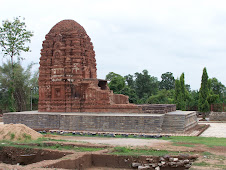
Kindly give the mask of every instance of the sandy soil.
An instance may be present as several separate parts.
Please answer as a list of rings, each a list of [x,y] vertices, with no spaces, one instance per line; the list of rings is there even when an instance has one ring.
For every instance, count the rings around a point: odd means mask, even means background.
[[[30,138],[34,140],[42,137],[43,136],[39,133],[30,128],[23,124],[0,124],[0,140],[25,140],[26,138]]]

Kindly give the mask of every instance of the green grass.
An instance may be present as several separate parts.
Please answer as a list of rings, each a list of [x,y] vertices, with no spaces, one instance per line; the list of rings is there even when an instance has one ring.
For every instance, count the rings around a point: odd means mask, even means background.
[[[223,169],[224,170],[226,169],[226,165],[221,165],[217,164],[219,165],[213,165],[214,167]]]
[[[111,154],[120,155],[128,155],[132,156],[149,155],[157,156],[172,155],[177,155],[182,152],[171,151],[163,150],[146,149],[132,149],[128,147],[115,147],[113,151],[112,150]]]
[[[43,145],[42,148],[46,148],[56,150],[73,150],[79,152],[90,152],[102,150],[105,148],[97,148],[81,147],[73,146],[63,145],[63,146],[59,144],[55,144],[57,145],[47,146]]]
[[[25,133],[22,135],[25,140],[26,141],[30,141],[31,139],[31,135],[29,135]]]
[[[164,138],[160,138],[160,139],[165,140],[169,140],[176,143],[181,142],[195,144],[203,144],[209,147],[218,146],[226,146],[226,138],[222,138],[208,137],[202,137],[186,136],[172,136],[168,138],[162,137]]]
[[[217,168],[226,169],[226,165],[216,164],[211,164],[204,161],[200,162],[195,162],[194,161],[193,166],[208,167],[213,167]]]
[[[11,133],[10,136],[10,140],[13,140],[15,138],[15,134],[13,133]]]
[[[206,167],[212,165],[204,161],[201,162],[194,162],[193,165],[196,166],[201,166],[204,167],[202,166]]]
[[[194,147],[194,145],[189,144],[177,143],[176,142],[172,144],[175,146],[181,146],[190,147]]]
[[[42,142],[46,140],[42,138],[37,140],[31,141],[26,142],[28,143],[24,143],[24,145],[19,145],[23,142],[17,142],[9,141],[3,140],[5,141],[0,141],[0,148],[10,146],[20,148],[36,148],[45,149],[62,150],[71,150],[79,152],[90,152],[102,150],[105,148],[86,147],[82,147],[72,146],[67,145],[55,144],[51,146],[48,146]],[[29,145],[30,144],[38,144],[34,146]]]
[[[202,152],[202,155],[207,156],[212,156],[215,155],[209,152]]]

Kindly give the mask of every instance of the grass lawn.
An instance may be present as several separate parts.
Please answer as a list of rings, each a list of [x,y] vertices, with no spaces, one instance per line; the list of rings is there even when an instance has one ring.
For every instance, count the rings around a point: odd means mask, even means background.
[[[163,150],[149,149],[151,148],[145,149],[137,149],[139,148],[133,149],[129,147],[115,147],[111,153],[111,154],[120,155],[128,155],[132,156],[149,155],[156,156],[173,155],[177,155],[181,153],[183,152],[171,151]]]
[[[226,138],[222,138],[208,137],[204,137],[188,136],[172,136],[168,138],[161,138],[159,139],[165,140],[169,140],[177,144],[180,143],[185,143],[189,145],[196,144],[201,144],[205,145],[209,147],[220,146],[225,146],[226,148]]]

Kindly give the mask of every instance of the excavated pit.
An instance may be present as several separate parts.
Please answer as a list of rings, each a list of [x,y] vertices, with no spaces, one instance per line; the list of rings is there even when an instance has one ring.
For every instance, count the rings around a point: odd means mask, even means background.
[[[148,169],[154,169],[159,166],[163,170],[180,170],[189,169],[192,161],[190,158],[189,163],[187,157],[182,158],[178,158],[178,163],[170,161],[170,158],[166,159],[164,165],[160,165],[160,160],[158,159],[164,159],[157,156],[120,156],[116,155],[100,154],[85,154],[75,159],[63,160],[53,164],[46,166],[46,168],[53,168],[74,169],[93,169],[91,170],[100,169],[139,169],[138,166],[143,167],[143,168],[148,166]],[[181,163],[187,160],[187,164]],[[185,165],[190,165],[188,166]]]
[[[7,164],[16,165],[23,165],[24,167],[29,166],[29,164],[40,162],[39,164],[33,164],[32,167],[41,168],[39,167],[46,168],[78,169],[90,169],[94,170],[101,169],[106,169],[106,168],[110,170],[115,169],[143,169],[141,168],[156,169],[158,166],[162,170],[180,170],[189,169],[194,161],[198,158],[194,156],[185,155],[171,156],[167,155],[163,156],[126,156],[98,153],[81,153],[56,151],[43,149],[26,148],[12,147],[7,146],[0,148],[0,162]],[[64,156],[68,155],[71,154],[70,157],[65,157]],[[46,160],[55,160],[54,163],[51,161]],[[59,159],[63,157],[64,157],[63,159]]]
[[[71,154],[72,153],[67,152],[63,152],[46,150],[38,149],[26,148],[8,147],[1,147],[0,150],[0,162],[13,165],[19,164],[20,165],[27,165],[45,160],[53,160],[61,158],[66,155]]]

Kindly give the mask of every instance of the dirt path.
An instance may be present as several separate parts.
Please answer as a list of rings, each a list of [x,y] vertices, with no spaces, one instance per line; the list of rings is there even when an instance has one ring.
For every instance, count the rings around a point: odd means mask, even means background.
[[[226,147],[208,147],[204,145],[200,144],[193,144],[192,143],[193,147],[179,146],[175,145],[170,141],[163,140],[159,139],[142,139],[122,138],[113,138],[93,137],[73,136],[66,136],[52,135],[48,135],[49,138],[56,139],[61,139],[65,140],[74,141],[90,144],[108,145],[115,146],[126,146],[144,148],[150,148],[163,150],[176,151],[195,152],[210,152],[214,154],[225,156],[226,156]],[[182,145],[187,143],[178,143],[178,144]]]
[[[152,139],[141,139],[123,138],[111,138],[93,137],[89,137],[71,136],[64,136],[52,135],[51,138],[56,139],[60,139],[74,141],[86,142],[90,143],[101,144],[116,146],[135,146],[140,147],[142,146],[153,147],[161,145],[167,145],[171,143],[172,142],[162,140]]]
[[[221,137],[226,138],[226,123],[199,123],[202,124],[208,124],[211,126],[201,134],[201,136],[206,137]]]

